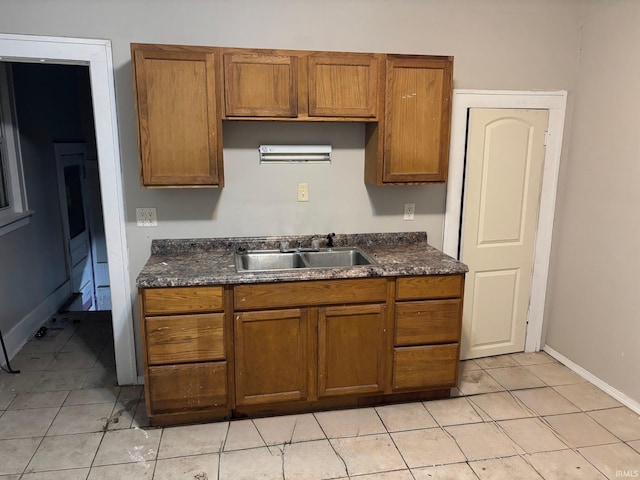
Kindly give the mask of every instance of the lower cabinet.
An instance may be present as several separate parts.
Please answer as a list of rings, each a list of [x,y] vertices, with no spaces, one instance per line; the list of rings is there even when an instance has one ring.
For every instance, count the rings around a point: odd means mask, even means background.
[[[288,309],[259,312],[244,312],[235,315],[236,401],[237,405],[247,405],[276,402],[306,400],[308,387],[307,373],[309,364],[308,345],[309,340],[307,311],[303,309]]]
[[[318,397],[324,397],[340,395],[384,392],[385,325],[386,321],[385,305],[375,304],[373,305],[358,305],[327,307],[319,309],[318,328]]]
[[[224,288],[219,286],[140,289],[141,318],[145,372],[145,396],[147,412],[152,424],[159,425],[218,419],[229,417],[231,404],[228,383],[227,343],[230,339],[227,333]]]
[[[396,286],[395,321],[393,360],[392,387],[394,392],[436,388],[449,388],[457,386],[459,347],[461,332],[463,284],[464,280],[462,275],[454,276],[410,277],[398,278]]]
[[[153,425],[166,425],[241,416],[346,407],[448,396],[449,389],[457,384],[464,275],[285,282],[228,286],[140,289],[147,411]]]
[[[236,405],[246,406],[279,402],[314,401],[322,398],[384,392],[386,337],[386,309],[384,304],[365,304],[242,312],[235,314],[235,371]]]

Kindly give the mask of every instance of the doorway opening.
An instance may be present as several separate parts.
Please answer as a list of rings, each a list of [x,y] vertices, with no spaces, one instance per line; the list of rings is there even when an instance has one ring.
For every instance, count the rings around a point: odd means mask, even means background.
[[[83,65],[88,67],[95,124],[95,134],[102,202],[104,210],[104,226],[110,284],[112,322],[117,380],[120,385],[138,384],[133,330],[131,284],[125,229],[126,220],[125,216],[116,114],[114,72],[110,40],[104,40],[0,34],[0,57],[7,62],[15,62]],[[20,345],[29,334],[17,327],[11,332]]]
[[[52,181],[41,182],[36,201],[49,200],[49,209],[41,215],[59,216],[59,222],[49,222],[51,252],[47,256],[60,255],[65,260],[66,278],[70,282],[71,293],[62,309],[66,311],[111,310],[108,268],[95,132],[88,67],[83,65],[69,65],[14,62],[4,62],[12,78],[15,115],[20,134],[21,149],[32,170],[37,168],[40,174]],[[60,208],[57,215],[55,207],[56,190]],[[59,275],[53,267],[49,267],[52,275]],[[56,251],[61,245],[62,251]]]

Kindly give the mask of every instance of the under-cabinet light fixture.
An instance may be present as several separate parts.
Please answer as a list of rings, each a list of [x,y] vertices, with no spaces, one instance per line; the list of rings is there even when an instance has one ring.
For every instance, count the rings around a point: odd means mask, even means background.
[[[272,164],[273,163],[330,163],[331,159],[331,145],[260,145],[259,152],[260,163]]]

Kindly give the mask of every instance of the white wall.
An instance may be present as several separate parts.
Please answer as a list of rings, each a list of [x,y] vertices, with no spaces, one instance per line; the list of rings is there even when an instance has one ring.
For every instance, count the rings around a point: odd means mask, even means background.
[[[548,345],[608,384],[640,403],[640,316],[638,306],[638,272],[640,268],[640,142],[640,97],[638,90],[640,59],[636,53],[640,47],[640,3],[623,0],[612,2],[592,2],[587,10],[584,26],[579,82],[576,93],[572,132],[569,136],[569,156],[562,165],[560,178],[546,324]]]
[[[402,187],[368,187],[363,184],[364,128],[361,124],[309,125],[278,123],[228,123],[224,124],[225,186],[223,190],[163,190],[141,189],[139,181],[129,44],[133,42],[275,48],[454,55],[454,84],[455,88],[540,90],[574,90],[583,4],[582,0],[447,0],[324,0],[310,3],[293,0],[180,0],[111,0],[107,2],[82,0],[24,1],[0,0],[0,32],[110,39],[113,47],[118,115],[128,223],[127,232],[132,284],[148,257],[151,238],[335,232],[339,233],[426,230],[433,245],[441,248],[446,188],[442,185]],[[332,166],[259,166],[255,151],[260,143],[305,142],[331,143],[335,148]],[[135,227],[135,207],[157,207],[159,227],[146,229]],[[296,202],[296,183],[310,183],[310,200],[306,205]],[[407,223],[401,220],[404,202],[416,203],[416,221]]]

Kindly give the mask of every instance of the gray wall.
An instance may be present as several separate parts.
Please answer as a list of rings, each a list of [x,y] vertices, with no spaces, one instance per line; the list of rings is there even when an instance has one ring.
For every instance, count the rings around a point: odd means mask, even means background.
[[[0,327],[5,335],[19,322],[30,313],[67,280],[58,193],[56,166],[52,141],[81,141],[83,137],[77,91],[78,69],[87,67],[58,66],[31,64],[13,64],[13,73],[24,174],[29,208],[34,211],[28,226],[0,237],[0,302],[1,308]]]
[[[96,1],[16,2],[1,0],[0,30],[5,32],[99,38],[112,40],[128,224],[127,231],[132,283],[148,257],[151,238],[283,234],[288,233],[397,231],[426,230],[434,246],[441,246],[446,188],[441,185],[417,187],[366,187],[363,182],[364,156],[364,130],[362,125],[308,125],[224,123],[226,187],[221,190],[143,190],[139,184],[129,44],[133,42],[430,54],[455,55],[454,80],[455,88],[504,89],[574,89],[582,5],[581,1],[529,0],[456,0],[445,2],[438,0],[326,0],[318,3],[289,0],[133,1]],[[332,166],[259,167],[256,156],[258,144],[282,142],[326,142],[335,146]],[[159,227],[146,229],[135,227],[135,207],[157,207]],[[310,202],[303,205],[296,202],[296,183],[310,183]],[[416,221],[401,221],[404,202],[416,202]]]
[[[611,2],[590,2],[584,22],[579,81],[576,92],[573,127],[566,141],[570,147],[570,155],[562,164],[557,207],[547,318],[547,344],[640,404],[640,316],[638,308],[638,280],[635,276],[640,269],[640,150],[638,141],[640,126],[640,97],[638,93],[640,33],[640,3],[626,0]]]

